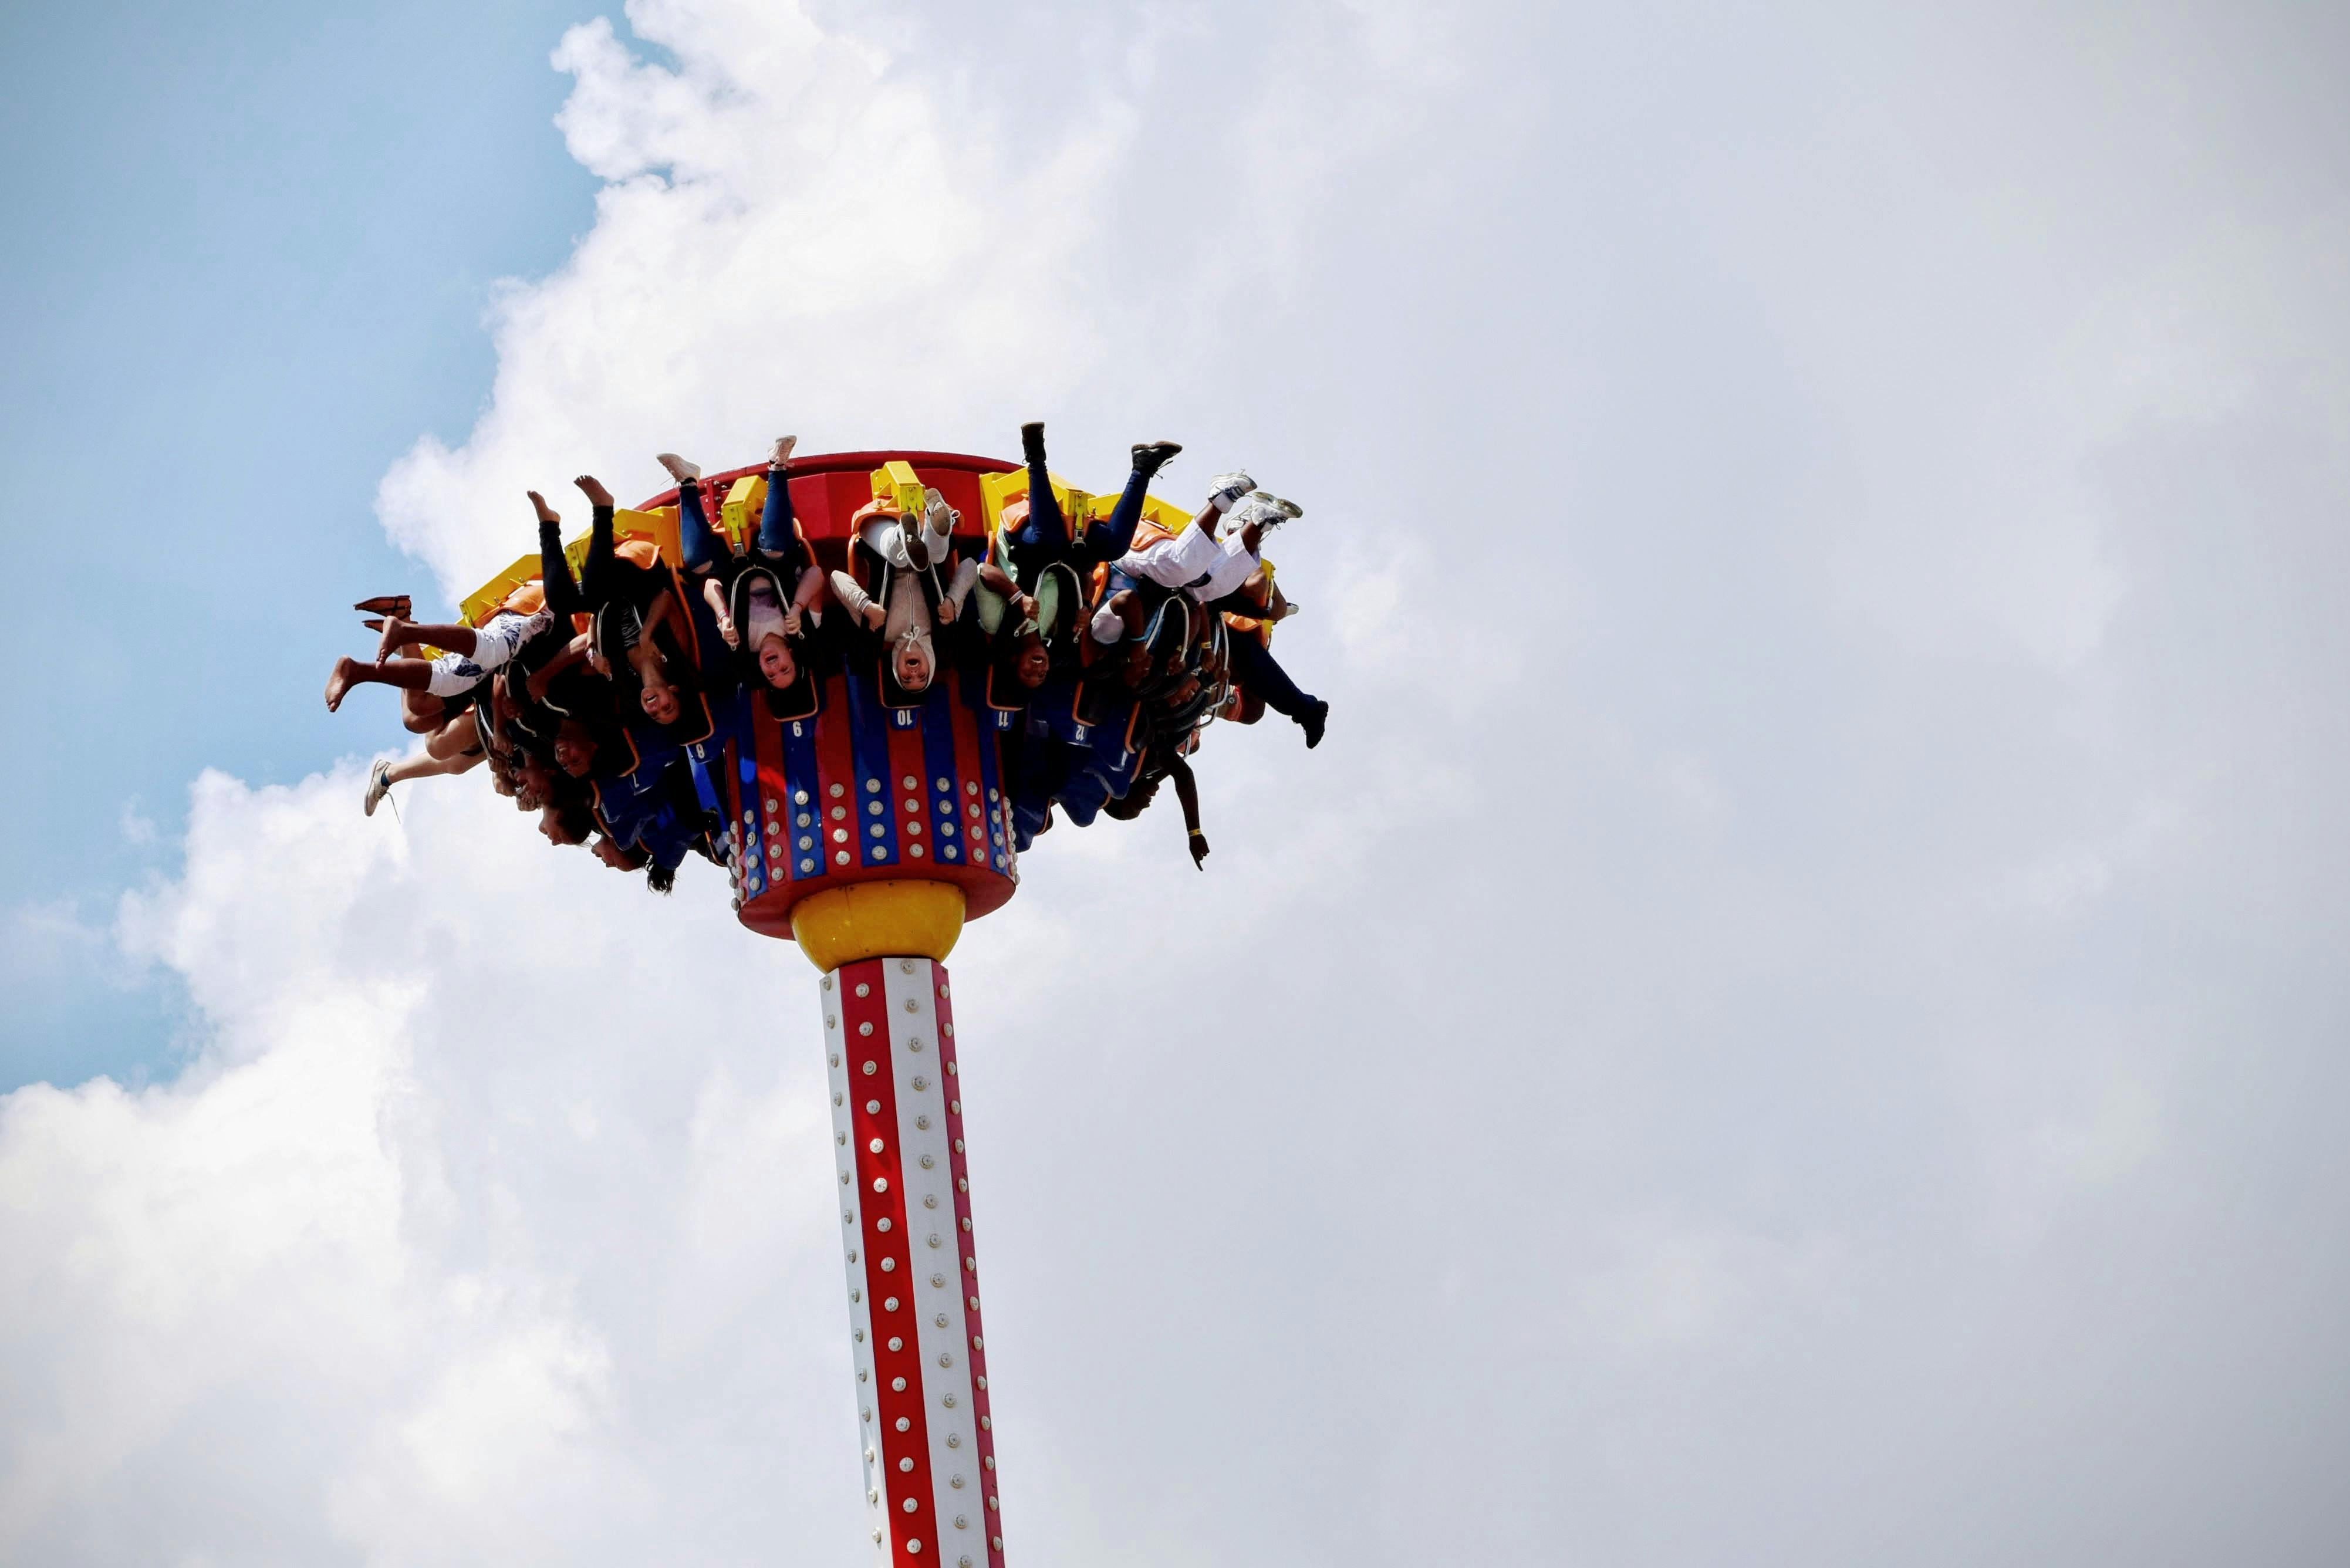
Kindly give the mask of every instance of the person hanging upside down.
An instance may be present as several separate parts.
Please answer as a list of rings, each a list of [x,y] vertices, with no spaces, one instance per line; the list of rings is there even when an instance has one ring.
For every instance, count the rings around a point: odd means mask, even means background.
[[[375,661],[365,665],[347,656],[338,659],[324,691],[328,711],[337,711],[351,685],[365,683],[388,684],[413,695],[403,701],[403,723],[414,732],[425,733],[445,722],[451,701],[467,695],[506,662],[529,637],[545,628],[551,618],[533,595],[526,602],[519,592],[478,628],[462,624],[416,625],[394,617],[384,618]],[[395,657],[400,649],[426,643],[445,650],[431,660]]]
[[[595,838],[591,852],[610,869],[631,873],[645,867],[648,857],[641,850],[622,843],[607,833]]]
[[[591,475],[579,475],[574,482],[590,502],[593,518],[589,548],[574,595],[554,585],[557,575],[568,585],[568,567],[546,559],[546,538],[560,520],[535,492],[530,493],[542,527],[542,558],[549,602],[572,601],[595,618],[595,627],[574,647],[598,672],[617,679],[624,670],[644,713],[661,725],[678,724],[691,695],[692,660],[681,653],[691,637],[671,571],[643,541],[615,546],[615,505],[608,491]]]
[[[1091,620],[1087,656],[1124,646],[1121,677],[1130,691],[1148,686],[1168,647],[1188,642],[1192,603],[1183,596],[1186,586],[1206,586],[1212,582],[1220,558],[1214,530],[1216,521],[1253,488],[1254,483],[1246,472],[1233,472],[1215,477],[1208,501],[1183,531],[1128,552],[1106,566],[1100,597]]]
[[[1203,869],[1210,847],[1202,828],[1195,778],[1185,758],[1171,753],[1150,763],[1124,796],[1110,800],[1102,807],[1102,814],[1118,820],[1133,820],[1153,803],[1162,779],[1174,784],[1187,829],[1187,848],[1197,868]]]
[[[483,763],[486,752],[479,738],[478,709],[470,707],[427,737],[423,747],[411,756],[395,762],[379,757],[371,765],[368,788],[363,798],[363,814],[370,817],[394,784],[425,777],[463,774]]]
[[[539,832],[556,846],[577,846],[585,844],[595,830],[595,820],[592,810],[585,797],[572,792],[548,797],[539,810]]]
[[[1228,493],[1229,485],[1211,497],[1211,509],[1224,511],[1222,539],[1208,524],[1206,510],[1183,533],[1123,556],[1113,568],[1113,587],[1094,620],[1094,636],[1107,645],[1139,631],[1148,598],[1139,585],[1145,580],[1182,593],[1187,599],[1203,607],[1219,605],[1263,576],[1262,546],[1264,534],[1303,514],[1295,504],[1256,492],[1218,509],[1213,503]],[[1232,638],[1230,654],[1234,679],[1274,709],[1294,719],[1305,732],[1309,748],[1318,744],[1327,720],[1327,704],[1299,691],[1262,640],[1253,637]]]
[[[671,452],[657,458],[678,483],[681,552],[687,578],[696,580],[727,647],[746,651],[763,680],[776,691],[792,687],[799,679],[797,648],[811,625],[820,621],[825,579],[797,530],[789,493],[788,462],[796,437],[779,437],[771,447],[762,518],[750,551],[738,553],[708,524],[698,466]]]
[[[977,663],[1006,670],[1019,685],[1032,691],[1043,685],[1052,673],[1055,644],[1063,643],[1077,593],[1075,575],[1063,564],[1043,571],[1033,593],[1024,592],[1001,562],[1001,535],[987,559],[979,564],[972,605],[982,638],[977,647]]]
[[[858,541],[876,586],[871,592],[848,573],[836,570],[828,577],[835,597],[855,620],[882,637],[890,672],[903,691],[919,693],[928,689],[938,667],[933,630],[955,621],[979,575],[975,561],[955,561],[951,535],[961,517],[934,489],[927,491],[922,525],[910,530],[893,504],[877,500],[860,510]],[[952,574],[942,586],[938,574],[943,567]]]
[[[1330,704],[1302,691],[1270,650],[1272,628],[1297,612],[1299,607],[1285,598],[1267,566],[1260,569],[1231,595],[1209,604],[1209,610],[1221,613],[1229,635],[1228,660],[1233,682],[1242,690],[1243,701],[1232,716],[1240,723],[1253,723],[1266,706],[1294,720],[1304,731],[1309,750],[1318,745],[1325,730]]]
[[[1043,569],[1063,561],[1083,567],[1117,559],[1128,552],[1142,516],[1149,484],[1166,463],[1183,450],[1179,443],[1165,441],[1132,445],[1130,472],[1108,519],[1083,525],[1082,533],[1074,535],[1052,483],[1046,462],[1043,423],[1031,421],[1020,428],[1029,482],[1026,498],[1007,504],[999,532],[1014,576],[1024,589],[1033,591]]]
[[[1130,581],[1145,579],[1184,593],[1195,603],[1205,605],[1233,592],[1262,568],[1261,549],[1265,533],[1303,514],[1295,504],[1258,493],[1238,496],[1233,490],[1247,483],[1246,474],[1227,475],[1191,525],[1180,533],[1123,556],[1115,563],[1115,569]],[[1095,618],[1095,636],[1105,643],[1118,640],[1108,622],[1112,607],[1107,601]]]
[[[981,564],[974,602],[980,628],[988,640],[988,662],[1005,668],[1021,686],[1033,691],[1044,684],[1057,663],[1066,664],[1075,656],[1074,622],[1083,592],[1081,568],[1116,559],[1130,547],[1151,480],[1181,448],[1170,441],[1134,444],[1128,478],[1110,515],[1074,535],[1046,466],[1043,423],[1031,421],[1020,429],[1028,472],[1028,494],[1005,505],[986,560]]]

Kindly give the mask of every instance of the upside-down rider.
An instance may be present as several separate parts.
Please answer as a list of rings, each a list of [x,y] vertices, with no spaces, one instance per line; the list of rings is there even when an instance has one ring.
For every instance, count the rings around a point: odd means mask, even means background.
[[[765,477],[765,493],[759,525],[747,551],[737,552],[708,523],[699,465],[667,452],[657,458],[678,484],[681,551],[686,577],[700,583],[702,598],[725,646],[743,654],[759,680],[780,691],[800,680],[800,646],[821,618],[826,582],[797,527],[788,487],[789,459],[798,438],[785,434],[772,443]]]
[[[1232,491],[1232,484],[1220,482],[1210,509],[1221,514],[1221,527],[1206,510],[1183,532],[1125,555],[1112,567],[1111,587],[1092,623],[1095,639],[1107,647],[1141,631],[1149,597],[1141,586],[1147,582],[1181,594],[1186,600],[1211,613],[1263,614],[1265,607],[1247,591],[1266,579],[1261,553],[1264,534],[1303,514],[1295,504],[1255,490],[1218,505]],[[1320,743],[1329,704],[1300,691],[1258,637],[1232,637],[1229,652],[1236,681],[1300,725],[1309,749]],[[1246,475],[1225,476],[1244,485]]]

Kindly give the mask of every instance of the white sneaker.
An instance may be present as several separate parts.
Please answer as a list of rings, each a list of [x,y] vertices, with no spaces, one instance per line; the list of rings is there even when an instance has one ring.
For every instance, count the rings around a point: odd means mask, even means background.
[[[680,485],[700,479],[702,472],[699,466],[683,459],[676,453],[657,453],[657,461]]]
[[[386,798],[391,786],[388,777],[390,763],[387,760],[378,759],[372,764],[368,786],[363,801],[363,815],[371,817],[379,804]]]
[[[829,573],[828,579],[834,597],[855,620],[869,624],[868,610],[874,607],[874,602],[854,577],[845,572],[836,569]]]
[[[1228,511],[1233,504],[1254,488],[1254,481],[1244,472],[1236,471],[1217,475],[1211,482],[1211,491],[1208,501],[1219,512]]]
[[[768,462],[770,467],[782,467],[787,463],[795,446],[796,435],[784,435],[775,439],[771,447]]]
[[[1222,533],[1227,538],[1252,524],[1268,528],[1276,526],[1286,518],[1274,498],[1262,493],[1243,496],[1227,510],[1222,520]]]

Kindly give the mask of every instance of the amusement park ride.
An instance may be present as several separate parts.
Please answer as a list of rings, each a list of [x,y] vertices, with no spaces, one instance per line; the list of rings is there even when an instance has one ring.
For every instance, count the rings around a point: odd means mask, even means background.
[[[991,694],[986,670],[943,669],[924,692],[904,693],[854,666],[816,681],[805,701],[783,713],[749,688],[735,695],[737,720],[691,749],[698,780],[725,819],[733,898],[742,924],[764,936],[794,938],[817,971],[869,1530],[880,1560],[905,1568],[1002,1568],[1003,1548],[981,1287],[965,1146],[962,1081],[946,959],[966,921],[1002,908],[1018,886],[1015,833],[1001,743],[1025,711],[1115,778],[1134,776],[1129,726],[1096,722],[1071,694]],[[959,543],[979,551],[1007,504],[1026,494],[1027,471],[993,459],[944,453],[873,452],[795,458],[788,472],[794,513],[819,566],[844,565],[857,511],[879,498],[918,515],[924,488],[937,490],[961,514]],[[762,514],[764,469],[716,475],[720,526],[738,547]],[[615,517],[616,535],[650,539],[672,566],[680,557],[675,490]],[[477,626],[540,566],[527,556],[464,601],[464,618]],[[1066,489],[1054,481],[1071,521],[1107,514],[1112,499]],[[1153,498],[1143,527],[1180,533],[1190,515]]]

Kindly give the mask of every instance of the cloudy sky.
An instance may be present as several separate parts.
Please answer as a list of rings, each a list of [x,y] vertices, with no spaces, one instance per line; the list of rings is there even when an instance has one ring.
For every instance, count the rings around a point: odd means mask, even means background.
[[[405,741],[380,691],[326,716],[317,690],[365,593],[444,603],[531,542],[523,491],[592,468],[625,493],[657,489],[656,450],[746,463],[769,440],[1012,452],[1021,419],[1048,419],[1058,466],[1109,485],[1132,440],[1181,440],[1170,494],[1238,462],[1308,509],[1274,554],[1305,611],[1281,650],[1335,714],[1313,754],[1281,723],[1212,732],[1201,763],[1211,859],[1195,874],[1172,811],[1045,840],[1014,907],[972,928],[954,957],[1012,1559],[1038,1565],[2335,1563],[2350,1556],[2350,22],[2316,5],[1398,7],[1360,0],[996,7],[536,0],[507,5],[10,10],[4,463],[18,500],[23,667],[5,706],[7,986],[0,1102],[0,1561],[44,1564],[837,1563],[866,1557],[811,973],[795,950],[733,929],[720,877],[687,870],[672,900],[545,846],[474,778],[405,789],[401,821],[357,812],[367,759]]]

